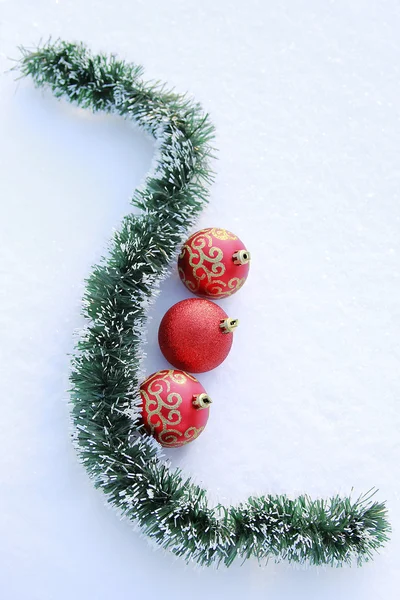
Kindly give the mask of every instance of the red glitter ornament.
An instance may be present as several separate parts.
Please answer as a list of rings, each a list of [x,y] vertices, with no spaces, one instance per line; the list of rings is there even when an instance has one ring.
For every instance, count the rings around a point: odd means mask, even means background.
[[[142,400],[142,414],[144,427],[149,434],[154,436],[157,441],[164,447],[178,447],[186,444],[196,439],[205,428],[209,415],[209,406],[212,402],[202,386],[196,378],[189,374],[179,370],[163,370],[149,376],[140,386],[140,393]]]
[[[205,299],[197,299],[193,298],[181,301],[172,306],[163,317],[159,327],[158,338],[161,351],[167,360],[175,367],[187,371],[197,373],[208,371],[220,365],[229,353],[233,340],[233,330],[238,324],[238,320],[229,318],[223,309],[216,304]]]
[[[183,246],[178,261],[178,270],[180,278],[186,287],[196,295],[219,299],[229,296],[239,290],[245,282],[249,271],[250,254],[246,249],[243,243],[236,235],[224,229],[208,228],[197,232],[188,239]]]

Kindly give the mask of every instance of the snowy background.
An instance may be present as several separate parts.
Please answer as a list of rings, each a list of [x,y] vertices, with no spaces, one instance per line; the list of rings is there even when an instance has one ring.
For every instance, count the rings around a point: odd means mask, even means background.
[[[400,7],[397,0],[317,1],[112,0],[0,0],[0,371],[2,390],[0,421],[0,594],[1,600],[100,600],[112,598],[211,598],[363,600],[398,598],[399,570],[400,353],[400,71]],[[112,232],[128,209],[129,198],[150,167],[155,146],[144,134],[120,119],[81,112],[8,73],[20,45],[32,45],[50,36],[87,42],[94,51],[109,51],[145,66],[147,78],[164,80],[200,100],[217,126],[217,175],[210,206],[203,214],[198,226],[222,226],[239,234],[253,255],[250,279],[237,295],[220,303],[227,312],[241,320],[232,352],[222,367],[200,378],[214,400],[208,428],[195,444],[168,454],[210,490],[211,499],[232,502],[263,492],[323,496],[353,493],[354,498],[376,485],[379,500],[387,499],[394,531],[389,545],[363,569],[295,568],[286,564],[259,566],[254,561],[217,571],[186,566],[167,552],[154,552],[145,539],[105,508],[101,495],[93,489],[70,444],[67,399],[69,359],[75,330],[81,326],[80,307],[84,279],[103,252]],[[175,273],[164,285],[150,322],[147,373],[166,365],[155,343],[158,324],[167,307],[187,296]]]

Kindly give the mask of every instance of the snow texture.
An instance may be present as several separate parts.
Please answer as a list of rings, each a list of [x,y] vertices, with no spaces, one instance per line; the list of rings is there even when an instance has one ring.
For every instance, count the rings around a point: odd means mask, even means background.
[[[75,600],[143,597],[269,599],[393,599],[398,597],[400,416],[398,411],[400,358],[400,107],[400,8],[397,0],[247,2],[103,0],[0,0],[0,317],[2,398],[0,420],[0,599],[8,600]],[[141,535],[107,509],[76,459],[70,440],[67,400],[69,361],[74,331],[81,326],[80,307],[84,279],[104,251],[109,236],[129,209],[128,200],[150,166],[155,145],[142,132],[115,117],[86,114],[8,74],[19,44],[31,46],[48,37],[85,41],[93,51],[113,52],[145,66],[147,77],[167,81],[179,91],[190,91],[210,113],[217,128],[217,175],[209,208],[203,213],[198,227],[221,226],[238,233],[252,252],[251,276],[242,291],[220,304],[241,321],[230,356],[220,368],[200,378],[214,401],[208,426],[199,440],[183,449],[168,452],[174,463],[208,487],[213,501],[234,502],[262,492],[325,496],[353,491],[355,497],[376,485],[379,498],[387,500],[394,531],[391,542],[373,562],[360,569],[296,568],[286,564],[259,566],[254,561],[219,571],[188,566],[164,551],[155,552]],[[175,273],[163,285],[148,328],[147,373],[167,366],[155,343],[158,324],[169,305],[188,296]]]

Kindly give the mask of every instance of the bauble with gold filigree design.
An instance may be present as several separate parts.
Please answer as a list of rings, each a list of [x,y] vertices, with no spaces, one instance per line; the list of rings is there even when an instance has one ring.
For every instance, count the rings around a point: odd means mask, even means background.
[[[182,446],[196,439],[204,429],[208,420],[211,400],[198,380],[193,376],[181,370],[162,370],[151,375],[140,385],[140,392],[142,403],[142,414],[144,429],[151,435],[164,447],[177,447]]]
[[[161,351],[170,364],[179,369],[193,373],[200,373],[214,369],[222,363],[229,353],[233,340],[233,332],[239,323],[238,319],[230,318],[220,306],[206,299],[190,298],[174,304],[166,313],[159,326],[158,338]]]
[[[245,282],[249,272],[250,254],[243,243],[236,235],[225,229],[207,228],[194,233],[185,243],[182,248],[178,260],[178,271],[181,280],[187,288],[196,295],[216,299],[224,298],[233,294],[239,290]]]

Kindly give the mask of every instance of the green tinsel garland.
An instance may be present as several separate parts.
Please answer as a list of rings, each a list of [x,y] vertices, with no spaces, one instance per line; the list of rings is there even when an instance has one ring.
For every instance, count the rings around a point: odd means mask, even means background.
[[[166,461],[154,440],[141,433],[138,393],[142,344],[147,308],[178,249],[208,198],[208,187],[212,179],[209,163],[214,128],[199,105],[184,97],[168,91],[162,84],[142,82],[142,68],[106,55],[91,55],[84,45],[57,41],[32,51],[24,50],[18,67],[24,76],[30,75],[37,86],[48,86],[57,97],[63,96],[83,108],[116,113],[134,121],[158,140],[157,165],[142,187],[134,193],[132,204],[142,212],[125,217],[119,231],[114,235],[108,257],[95,267],[88,281],[84,298],[84,311],[88,324],[77,345],[72,374],[72,414],[80,458],[96,486],[101,488],[110,502],[161,546],[184,558],[205,565],[224,563],[229,566],[236,557],[281,560],[338,565],[356,560],[360,563],[368,559],[388,538],[390,527],[387,521],[385,504],[370,501],[372,494],[353,500],[336,496],[327,500],[312,500],[306,494],[290,500],[286,495],[252,497],[237,506],[209,507],[206,492]]]

